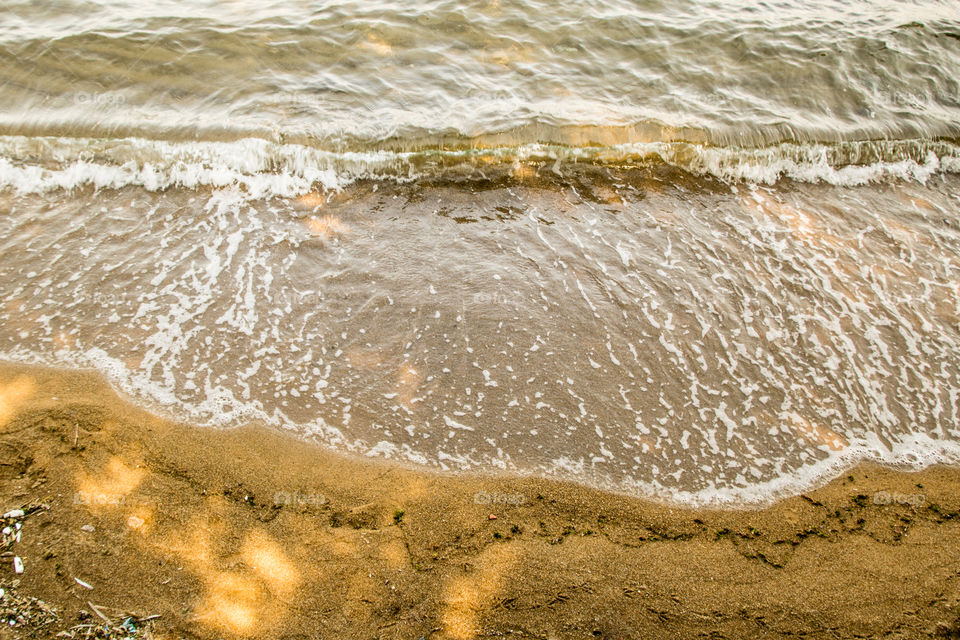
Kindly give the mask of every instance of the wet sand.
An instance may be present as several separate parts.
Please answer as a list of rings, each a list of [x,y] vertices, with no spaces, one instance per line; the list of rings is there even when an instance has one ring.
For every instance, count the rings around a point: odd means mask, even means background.
[[[50,637],[89,618],[92,604],[110,618],[130,611],[152,616],[154,638],[754,638],[813,637],[914,638],[958,633],[960,597],[960,469],[939,466],[911,474],[863,464],[825,486],[762,509],[713,511],[678,508],[540,479],[441,475],[334,455],[285,434],[253,426],[223,432],[172,423],[129,406],[94,375],[6,364],[0,366],[0,509],[42,506],[23,518],[22,540],[9,549],[23,560],[24,574],[16,576],[8,557],[0,567],[4,587],[40,599],[59,610],[60,621],[42,628],[2,627],[0,637]]]

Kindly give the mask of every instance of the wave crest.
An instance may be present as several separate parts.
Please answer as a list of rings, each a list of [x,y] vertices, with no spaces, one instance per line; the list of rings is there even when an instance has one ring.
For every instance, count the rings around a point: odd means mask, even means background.
[[[925,181],[937,173],[960,173],[960,146],[948,141],[909,140],[795,144],[785,143],[759,148],[718,147],[682,142],[635,143],[603,147],[532,144],[510,147],[418,150],[405,152],[390,151],[334,152],[297,144],[284,144],[253,138],[229,142],[177,142],[131,139],[44,138],[0,136],[0,188],[22,193],[38,193],[91,186],[99,190],[138,186],[154,192],[170,188],[237,187],[249,198],[292,197],[314,190],[338,190],[360,179],[409,181],[420,178],[441,178],[448,172],[462,177],[488,178],[491,172],[526,165],[548,176],[560,176],[574,164],[640,168],[664,164],[697,176],[711,177],[726,182],[775,183],[782,179],[852,186],[890,179]]]

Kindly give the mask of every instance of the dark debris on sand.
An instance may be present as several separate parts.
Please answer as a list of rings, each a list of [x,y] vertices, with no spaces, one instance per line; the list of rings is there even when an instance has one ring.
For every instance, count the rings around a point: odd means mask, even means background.
[[[81,609],[76,616],[80,623],[66,628],[65,619],[57,609],[38,598],[20,593],[21,580],[0,578],[0,639],[12,633],[15,638],[59,638],[93,640],[152,640],[151,621],[161,616],[143,616],[128,612],[122,612],[118,615],[108,615],[108,607],[100,607],[87,601],[88,609]],[[42,510],[50,510],[46,501],[30,503],[4,513],[0,520],[0,560],[9,564],[17,575],[26,569],[16,552],[16,546],[22,543],[24,529],[23,524],[30,516]]]

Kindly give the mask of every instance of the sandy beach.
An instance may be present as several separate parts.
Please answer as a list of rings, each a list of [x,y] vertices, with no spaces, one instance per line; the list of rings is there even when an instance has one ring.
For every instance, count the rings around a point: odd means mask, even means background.
[[[761,509],[715,511],[678,508],[544,480],[429,474],[331,454],[288,435],[256,427],[219,431],[172,423],[131,407],[94,375],[6,364],[0,368],[0,495],[4,512],[22,508],[20,540],[7,543],[0,574],[5,592],[42,601],[54,613],[0,626],[0,637],[53,637],[67,629],[74,637],[126,621],[139,637],[170,638],[718,638],[892,638],[951,637],[959,632],[960,470],[938,466],[913,474],[863,464],[820,488]],[[16,574],[12,556],[20,558],[23,574]]]
[[[722,1],[552,3],[545,0],[439,0],[429,2],[15,0],[0,3],[0,638],[78,640],[579,640],[960,638],[960,11],[956,2],[921,0],[731,3]]]

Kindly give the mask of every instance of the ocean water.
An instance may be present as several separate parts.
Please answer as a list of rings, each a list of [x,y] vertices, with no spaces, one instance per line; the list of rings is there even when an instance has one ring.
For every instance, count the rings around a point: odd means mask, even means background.
[[[458,2],[156,2],[44,0],[0,5],[0,358],[98,370],[121,392],[156,411],[211,427],[262,421],[336,450],[447,471],[536,474],[683,504],[753,504],[803,490],[864,459],[911,467],[960,462],[960,9],[956,2],[617,2],[558,5],[534,0]]]

